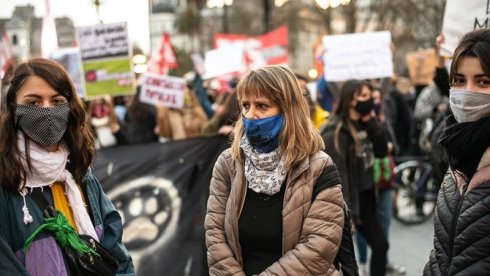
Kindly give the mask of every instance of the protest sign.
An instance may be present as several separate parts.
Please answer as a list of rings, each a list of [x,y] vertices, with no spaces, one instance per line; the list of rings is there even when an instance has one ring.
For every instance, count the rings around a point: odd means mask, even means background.
[[[288,29],[285,25],[263,35],[253,37],[249,37],[245,35],[231,34],[215,34],[214,41],[215,47],[219,49],[236,46],[238,45],[242,46],[245,55],[247,68],[245,70],[254,69],[265,65],[288,64]]]
[[[131,57],[131,50],[129,46],[127,27],[127,23],[113,23],[90,26],[78,27],[77,29],[83,69],[85,78],[85,89],[87,97],[107,95],[121,95],[134,93],[134,75],[132,71]]]
[[[140,95],[140,101],[154,105],[162,105],[167,107],[178,108],[182,108],[184,104],[184,93],[186,85],[185,79],[176,77],[151,73],[146,73],[142,78],[142,85]]]
[[[435,49],[432,48],[428,49],[422,49],[417,51],[409,52],[405,56],[410,78],[412,84],[417,85],[427,85],[431,83],[434,76],[435,69],[437,60],[436,57],[436,53]]]
[[[221,152],[228,147],[228,137],[220,135],[216,136],[161,143],[154,143],[106,148],[98,152],[92,168],[99,181],[123,219],[123,241],[130,253],[134,263],[137,275],[181,275],[198,276],[207,275],[206,248],[204,242],[204,220],[211,176],[215,161]]]
[[[81,61],[80,50],[77,48],[63,48],[51,53],[49,58],[56,61],[62,65],[68,73],[73,82],[75,86],[76,92],[80,98],[85,98],[85,85],[82,71],[83,69]]]
[[[383,31],[379,32],[373,32],[352,34],[336,35],[328,35],[323,37],[323,44],[325,49],[324,56],[324,70],[325,78],[329,81],[344,81],[350,79],[373,79],[378,78],[391,77],[393,73],[393,66],[391,44],[391,35],[389,31]]]
[[[244,72],[246,68],[244,58],[243,45],[238,44],[220,49],[216,49],[205,52],[204,68],[205,74],[203,75],[203,79],[207,79],[230,74],[238,72]]]
[[[460,40],[466,33],[476,29],[485,28],[489,28],[490,8],[490,0],[481,1],[453,0],[447,0],[445,10],[443,22],[442,31],[445,37],[445,42],[441,47],[440,54],[444,56],[452,56],[454,51]]]

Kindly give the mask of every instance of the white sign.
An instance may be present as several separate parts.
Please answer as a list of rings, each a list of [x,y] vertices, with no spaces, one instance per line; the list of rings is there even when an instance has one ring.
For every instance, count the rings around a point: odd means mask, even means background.
[[[176,108],[182,108],[184,105],[184,93],[186,85],[185,79],[181,78],[164,75],[160,75],[147,73],[142,78],[142,85],[140,95],[140,100],[143,102],[155,105],[162,105],[167,107]]]
[[[205,72],[203,79],[208,79],[229,74],[237,72],[241,72],[245,71],[246,67],[244,60],[244,54],[243,45],[237,45],[220,49],[216,49],[208,51],[205,54],[204,66]]]
[[[74,83],[76,91],[79,97],[83,98],[86,96],[85,89],[85,85],[84,81],[83,70],[79,48],[63,48],[53,52],[52,52],[49,58],[56,61],[62,65],[66,70]]]
[[[490,0],[469,1],[467,0],[447,0],[445,10],[442,31],[445,37],[445,44],[441,46],[441,50],[440,54],[446,56],[452,56],[455,49],[459,43],[460,39],[467,33],[476,29],[485,28],[490,28]]]
[[[325,51],[324,56],[324,72],[327,81],[344,81],[350,79],[373,79],[378,78],[391,77],[393,73],[393,66],[391,44],[391,35],[389,31],[383,31],[379,32],[374,32],[353,34],[335,35],[323,36],[323,43]]]
[[[104,24],[91,26],[77,27],[82,60],[96,59],[121,56],[128,56],[129,50],[129,44],[127,28],[127,24],[125,22],[119,23]]]

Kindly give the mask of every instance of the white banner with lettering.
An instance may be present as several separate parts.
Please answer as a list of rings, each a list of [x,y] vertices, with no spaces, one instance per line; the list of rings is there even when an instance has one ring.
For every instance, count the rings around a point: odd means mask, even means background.
[[[140,100],[143,102],[154,105],[162,105],[167,107],[176,108],[182,108],[184,104],[184,93],[186,85],[186,81],[182,78],[165,75],[159,75],[150,73],[146,73],[146,74],[142,76],[142,85],[140,93]]]
[[[329,81],[344,81],[350,79],[373,79],[378,78],[391,77],[393,73],[393,65],[391,45],[391,35],[389,31],[383,31],[379,32],[373,32],[350,34],[323,36],[323,43],[325,51],[324,56],[324,70],[325,78]]]
[[[452,56],[454,51],[460,40],[466,33],[476,29],[485,28],[489,28],[490,8],[490,0],[480,0],[476,1],[474,0],[470,1],[466,0],[447,0],[443,22],[442,32],[445,37],[445,44],[441,46],[441,55],[448,56]]]

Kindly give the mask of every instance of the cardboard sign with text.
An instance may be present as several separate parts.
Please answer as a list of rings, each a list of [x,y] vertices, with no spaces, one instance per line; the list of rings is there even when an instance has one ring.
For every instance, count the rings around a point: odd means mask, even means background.
[[[158,105],[174,108],[182,108],[184,105],[184,95],[186,84],[185,79],[166,75],[160,75],[151,73],[147,73],[142,76],[142,85],[140,95],[140,101],[157,106]]]
[[[373,79],[378,78],[391,77],[393,73],[393,65],[391,45],[391,35],[389,31],[382,31],[380,32],[372,32],[351,34],[335,35],[328,35],[323,37],[323,43],[325,51],[323,56],[324,62],[324,74],[327,81],[345,81],[349,79]]]
[[[480,0],[476,1],[460,0],[447,0],[445,10],[443,22],[442,31],[445,37],[445,42],[441,47],[440,54],[444,56],[452,56],[454,51],[462,37],[467,33],[476,29],[486,28],[490,28],[490,0]]]
[[[427,85],[431,83],[434,76],[435,69],[437,60],[436,55],[435,49],[432,48],[428,49],[424,49],[417,51],[412,52],[408,52],[405,57],[411,81],[412,84],[419,85]]]

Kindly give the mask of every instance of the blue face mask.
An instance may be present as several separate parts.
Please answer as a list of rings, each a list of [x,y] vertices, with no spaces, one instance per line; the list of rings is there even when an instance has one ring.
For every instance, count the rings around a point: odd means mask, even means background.
[[[243,116],[242,117],[243,124],[245,129],[245,133],[250,143],[257,152],[262,153],[268,153],[272,151],[278,147],[279,143],[279,136],[282,128],[284,124],[284,118],[282,114],[260,119],[248,119]]]

